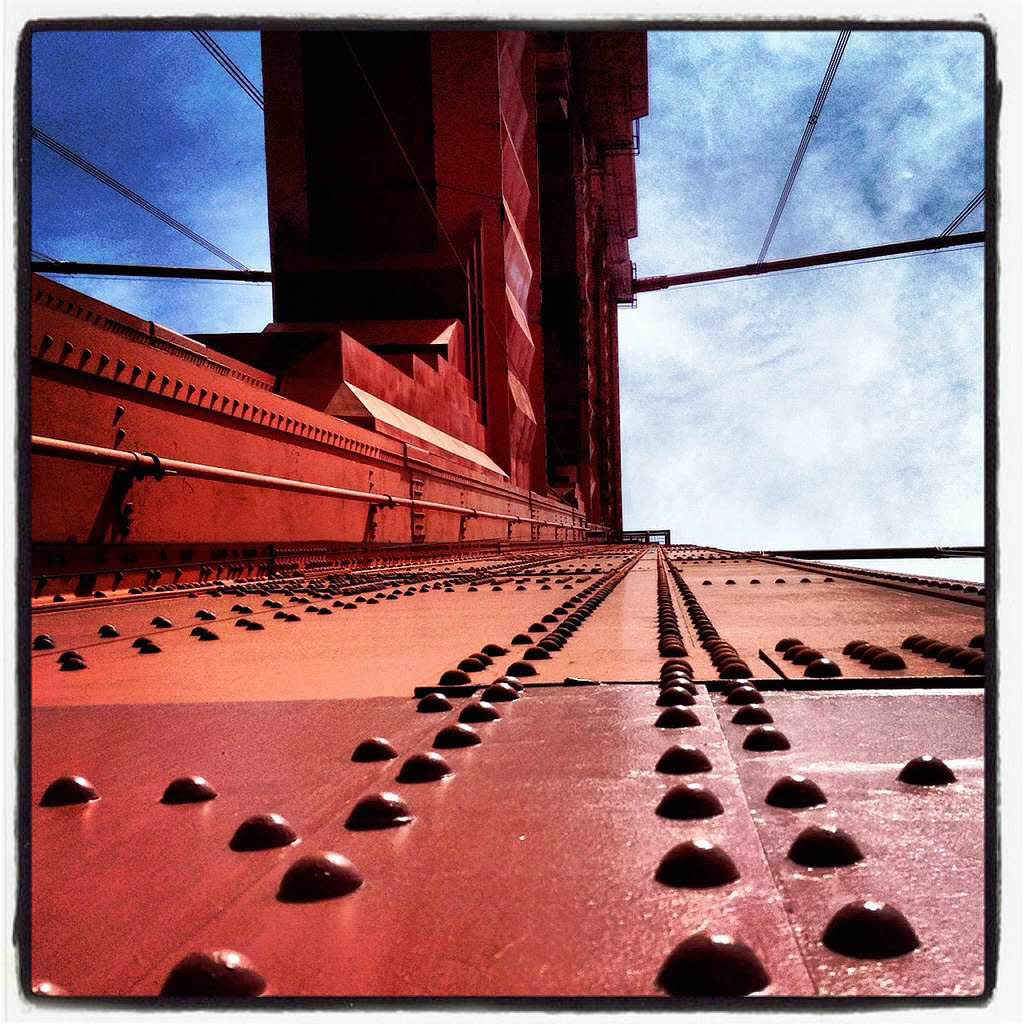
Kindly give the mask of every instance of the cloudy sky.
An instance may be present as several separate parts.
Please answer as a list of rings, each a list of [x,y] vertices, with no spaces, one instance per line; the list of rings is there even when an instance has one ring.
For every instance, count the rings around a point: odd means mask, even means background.
[[[626,528],[672,528],[673,539],[740,548],[982,543],[983,535],[983,252],[975,249],[651,293],[620,314],[623,472]],[[835,32],[679,32],[650,34],[650,102],[638,165],[640,237],[632,245],[640,277],[748,263],[755,260],[835,42]],[[33,43],[32,122],[252,268],[269,267],[261,113],[188,32],[36,34]],[[938,234],[983,185],[983,44],[977,33],[853,32],[768,257],[778,258]],[[36,143],[33,147],[33,249],[60,259],[214,266],[217,259]],[[68,283],[137,314],[183,331],[260,330],[271,317],[269,286],[78,279]],[[217,41],[259,86],[259,36],[218,31]],[[980,228],[983,206],[959,230]]]

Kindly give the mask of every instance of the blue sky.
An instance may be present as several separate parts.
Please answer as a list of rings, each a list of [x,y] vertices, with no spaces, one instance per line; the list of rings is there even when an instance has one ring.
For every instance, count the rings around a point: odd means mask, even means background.
[[[675,539],[739,548],[981,543],[983,535],[983,253],[978,249],[645,294],[620,319],[624,507],[626,528],[671,528]],[[631,246],[640,277],[744,263],[755,260],[834,44],[836,33],[671,32],[650,34],[650,115],[643,123],[638,172],[640,237]],[[33,39],[33,122],[252,268],[269,267],[261,113],[188,32],[38,33]],[[776,258],[938,234],[983,185],[983,45],[978,33],[853,32],[768,257]],[[215,266],[218,260],[38,144],[33,144],[33,248],[60,259]],[[271,318],[270,288],[256,285],[76,279],[68,284],[180,331],[260,330]],[[215,38],[256,84],[261,84],[257,34],[216,32]],[[981,227],[983,206],[960,229]]]

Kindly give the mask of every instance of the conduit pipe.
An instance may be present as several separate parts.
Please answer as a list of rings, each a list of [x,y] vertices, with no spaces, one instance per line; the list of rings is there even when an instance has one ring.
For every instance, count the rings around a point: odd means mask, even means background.
[[[452,513],[470,518],[486,518],[516,523],[532,523],[538,525],[593,532],[597,529],[590,524],[567,523],[520,516],[482,509],[345,488],[160,457],[153,454],[107,448],[70,441],[33,435],[30,440],[32,453],[109,466],[159,478],[164,475],[176,475],[350,500],[383,507],[403,507]]]

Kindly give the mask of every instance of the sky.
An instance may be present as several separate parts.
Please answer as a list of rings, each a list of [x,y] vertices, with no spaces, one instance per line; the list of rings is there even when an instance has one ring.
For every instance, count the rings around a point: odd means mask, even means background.
[[[636,308],[619,311],[624,510],[625,528],[671,528],[674,540],[741,549],[781,547],[980,544],[983,539],[983,251],[974,249],[640,294]],[[640,233],[631,250],[640,277],[748,263],[755,260],[834,45],[836,32],[675,32],[649,34],[650,114],[642,123],[637,173]],[[188,32],[37,33],[33,40],[32,122],[255,270],[269,268],[262,114]],[[853,32],[767,258],[773,259],[939,234],[983,184],[983,44],[978,33],[864,32]],[[40,145],[32,144],[33,248],[58,259],[216,267],[217,259]],[[264,285],[75,278],[67,284],[184,333],[261,329],[271,318],[271,289]],[[256,84],[261,85],[258,35],[215,31],[217,41]],[[982,206],[959,229],[981,228]],[[948,560],[932,571],[952,575]]]

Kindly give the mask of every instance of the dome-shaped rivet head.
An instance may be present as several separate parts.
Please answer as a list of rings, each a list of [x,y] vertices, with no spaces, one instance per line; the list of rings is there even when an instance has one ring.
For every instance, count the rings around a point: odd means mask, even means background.
[[[744,739],[743,748],[752,751],[778,751],[790,749],[790,742],[784,734],[771,725],[764,725],[753,728]]]
[[[150,641],[138,647],[139,654],[143,655],[159,653],[163,650],[160,646]]]
[[[346,828],[353,830],[370,830],[402,826],[409,823],[413,820],[407,805],[397,794],[386,792],[362,798],[355,806],[346,821]]]
[[[62,806],[92,802],[99,798],[92,784],[85,778],[81,776],[65,776],[52,781],[44,792],[40,800],[40,806]]]
[[[805,669],[804,676],[810,678],[833,678],[842,676],[841,668],[828,658],[819,658],[809,663]]]
[[[870,668],[876,670],[898,670],[906,668],[906,664],[903,658],[894,652],[885,650],[871,658],[868,662]]]
[[[700,721],[696,713],[688,707],[672,706],[662,711],[655,722],[656,728],[671,729],[696,727],[700,725]]]
[[[206,621],[214,620],[217,616],[215,614],[205,609],[199,609],[195,614],[195,618]]]
[[[469,703],[464,706],[458,717],[458,722],[469,723],[478,723],[495,721],[502,717],[493,704],[483,700]]]
[[[847,656],[858,657],[858,650],[862,650],[866,647],[869,646],[867,642],[862,640],[854,640],[847,643],[844,647],[842,653]]]
[[[852,902],[841,908],[831,919],[822,937],[822,942],[834,952],[861,959],[884,959],[905,955],[920,945],[918,937],[904,915],[896,908],[883,902],[868,900]]]
[[[744,705],[733,716],[731,721],[735,724],[747,726],[756,725],[771,724],[774,720],[770,712],[762,705]]]
[[[291,845],[298,840],[298,835],[286,820],[278,813],[254,815],[242,822],[236,830],[229,844],[231,849],[238,852],[246,852],[264,850]]]
[[[524,633],[520,633],[515,635],[510,642],[513,645],[533,645],[533,638],[529,635]]]
[[[724,809],[718,797],[699,783],[688,783],[674,787],[666,792],[656,808],[656,812],[659,816],[676,820],[692,820],[708,818],[724,814]]]
[[[244,628],[248,626],[251,621],[243,617],[238,619],[232,624],[236,627]]]
[[[288,868],[282,878],[277,896],[283,902],[305,903],[340,897],[355,891],[363,885],[363,879],[352,863],[345,857],[335,851],[300,857]]]
[[[459,662],[458,666],[458,670],[469,673],[483,671],[486,665],[475,657],[468,657]]]
[[[906,764],[900,772],[898,777],[899,781],[912,785],[923,786],[941,786],[956,782],[956,776],[942,760],[931,755],[923,755],[914,758]]]
[[[818,660],[826,659],[822,651],[812,648],[804,647],[789,659],[796,665],[806,666]]]
[[[197,775],[174,778],[167,786],[161,798],[161,803],[174,805],[192,803],[205,802],[216,798],[217,793],[205,778]]]
[[[513,701],[519,699],[520,694],[516,689],[507,683],[502,682],[492,684],[484,689],[481,693],[480,697],[484,701],[493,703]]]
[[[383,761],[397,758],[397,752],[389,741],[382,737],[373,737],[360,742],[354,750],[351,757],[351,761],[361,763]],[[448,704],[449,710],[452,705]],[[441,696],[439,695],[427,695],[431,696]]]
[[[482,652],[493,658],[503,656],[508,653],[507,649],[497,644],[489,643],[482,648]]]
[[[246,624],[246,631],[263,631],[265,628],[263,624],[255,621],[251,621]]]
[[[662,690],[656,702],[656,706],[662,707],[683,706],[689,707],[695,705],[695,699],[692,694],[680,686],[671,686]]]
[[[967,645],[971,648],[984,650],[985,644],[985,638],[983,634],[973,636]]]
[[[32,995],[43,997],[65,997],[69,995],[67,991],[49,980],[43,979],[32,983],[31,989]]]
[[[726,585],[735,585],[736,581],[733,579],[728,579],[725,581]]]
[[[507,675],[519,677],[527,677],[536,675],[537,671],[532,665],[524,661],[517,661],[508,666],[506,670]]]
[[[700,839],[682,843],[674,847],[664,856],[655,872],[655,879],[664,884],[676,887],[697,889],[717,887],[736,880],[741,876],[732,858],[723,850],[709,841]]]
[[[913,649],[914,645],[927,639],[923,634],[913,634],[904,639],[901,645],[901,649]]]
[[[34,638],[32,646],[36,650],[50,650],[55,647],[55,643],[52,637],[47,634],[39,634]]]
[[[151,621],[151,625],[157,628],[172,628],[172,622],[164,616],[156,616]]]
[[[422,698],[416,707],[416,711],[429,715],[452,710],[452,701],[441,693],[429,693]]]
[[[753,674],[750,668],[745,662],[737,660],[733,660],[722,664],[719,669],[720,678],[727,679],[731,678],[736,679],[749,679]]]
[[[414,754],[405,760],[397,776],[397,781],[404,783],[418,783],[438,781],[453,774],[452,769],[442,755],[434,752]]]
[[[677,946],[667,958],[657,976],[656,985],[672,996],[740,996],[763,990],[770,982],[770,978],[757,956],[750,947],[725,935],[698,933]]]
[[[86,669],[87,665],[81,655],[71,652],[67,652],[60,660],[59,658],[60,671],[78,671]]]
[[[120,636],[118,630],[111,624],[102,624],[97,631],[100,637],[107,638],[114,638]]]
[[[748,685],[741,685],[732,689],[729,693],[726,699],[729,705],[742,705],[760,703],[764,703],[764,696],[755,688]]]
[[[433,745],[437,749],[450,749],[463,748],[480,744],[481,739],[478,733],[469,725],[460,723],[443,728],[437,733]]]
[[[160,995],[167,997],[202,998],[214,997],[249,998],[261,995],[266,990],[266,981],[246,956],[230,950],[221,950],[210,953],[189,953],[172,969],[164,983]]]
[[[802,809],[827,804],[827,798],[816,782],[798,774],[791,774],[778,779],[771,787],[765,798],[766,804],[789,809]]]
[[[550,658],[550,651],[540,646],[535,646],[527,649],[523,655],[524,659],[529,660],[545,660]]]
[[[464,686],[470,684],[471,680],[469,676],[464,670],[458,669],[454,669],[445,671],[440,678],[439,685],[444,686]]]
[[[784,660],[791,661],[801,652],[808,649],[804,644],[800,643],[788,646],[783,653]]]
[[[219,640],[219,635],[207,628],[202,628],[200,633],[198,635],[198,640],[206,642]]]
[[[863,859],[863,855],[853,837],[843,830],[833,826],[815,826],[808,827],[801,831],[792,844],[788,852],[788,858],[800,865],[810,867],[838,867],[855,863]]]
[[[667,774],[686,774],[711,771],[712,765],[704,752],[690,745],[673,745],[662,754],[655,767],[656,771]]]

